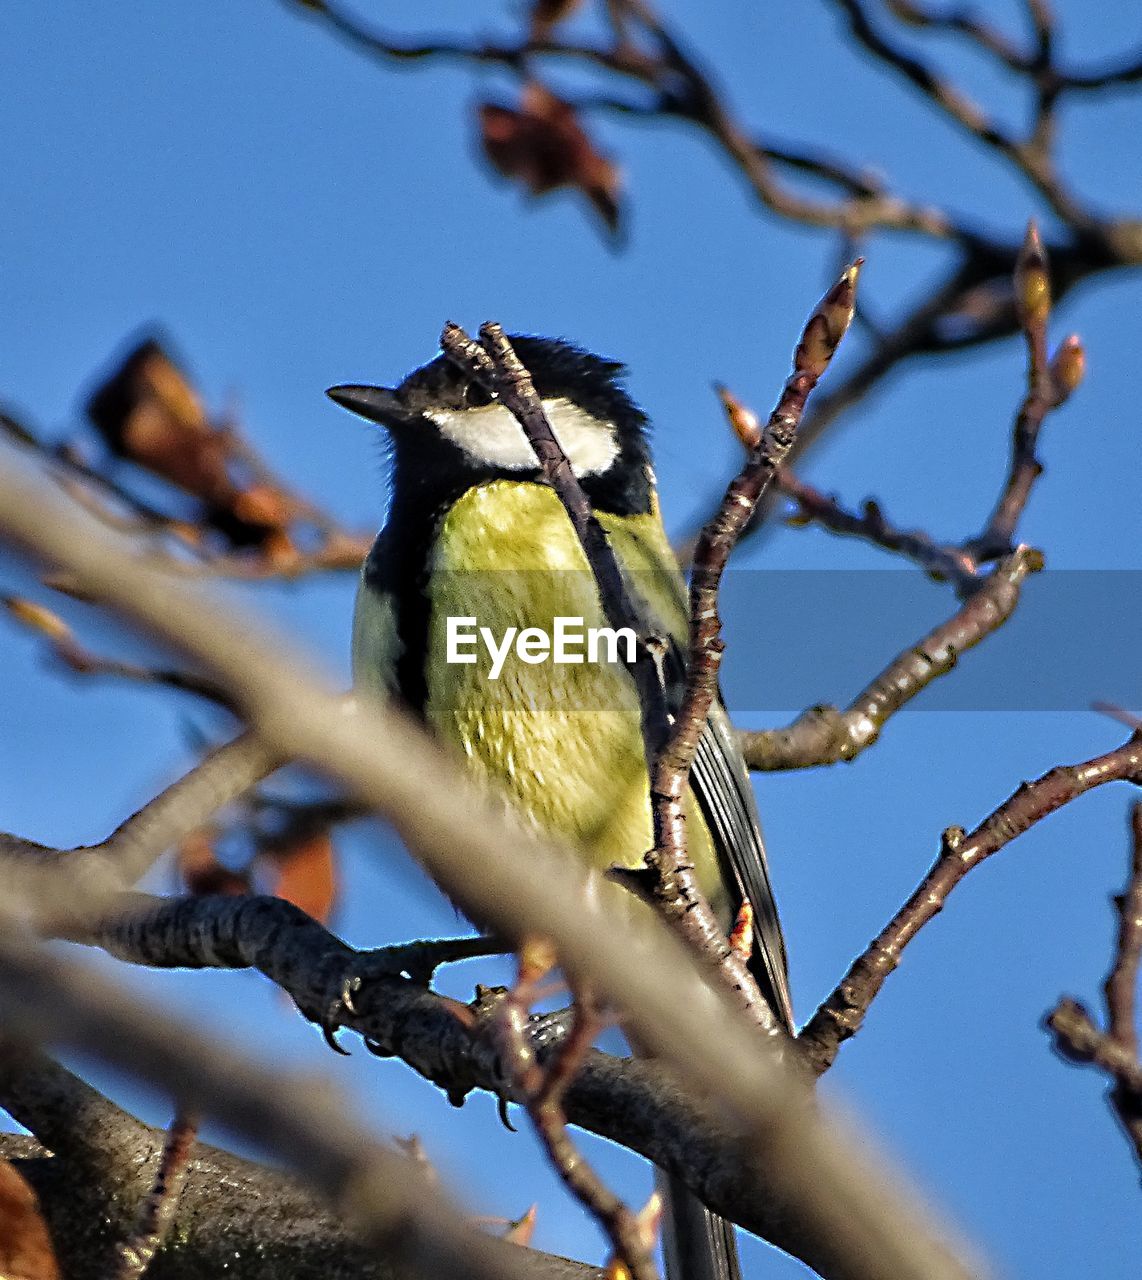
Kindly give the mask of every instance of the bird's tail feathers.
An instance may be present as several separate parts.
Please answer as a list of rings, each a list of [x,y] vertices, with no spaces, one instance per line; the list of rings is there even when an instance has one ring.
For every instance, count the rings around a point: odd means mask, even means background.
[[[733,1224],[713,1213],[676,1177],[658,1170],[657,1183],[663,1198],[663,1243],[667,1280],[742,1280]]]

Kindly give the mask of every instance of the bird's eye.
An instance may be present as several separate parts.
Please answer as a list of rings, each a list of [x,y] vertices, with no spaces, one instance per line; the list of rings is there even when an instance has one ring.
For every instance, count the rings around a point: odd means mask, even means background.
[[[480,384],[476,382],[470,382],[465,385],[464,407],[474,408],[487,406],[493,401],[489,392]]]

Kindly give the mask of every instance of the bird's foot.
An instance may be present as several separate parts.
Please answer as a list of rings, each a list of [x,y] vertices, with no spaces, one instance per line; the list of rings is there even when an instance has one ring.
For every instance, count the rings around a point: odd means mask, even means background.
[[[332,990],[318,1023],[328,1046],[339,1054],[347,1055],[348,1051],[337,1040],[338,1032],[343,1029],[347,1018],[357,1018],[362,1014],[357,1002],[361,991],[375,982],[397,979],[428,987],[439,966],[472,958],[501,954],[510,949],[509,945],[495,938],[477,936],[454,939],[422,940],[354,953],[331,981]],[[389,1056],[379,1046],[365,1038],[366,1047],[378,1056]]]

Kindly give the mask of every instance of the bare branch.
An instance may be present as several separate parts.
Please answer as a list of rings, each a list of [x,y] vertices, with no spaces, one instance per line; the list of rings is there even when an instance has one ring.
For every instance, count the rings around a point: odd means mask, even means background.
[[[503,1046],[498,1038],[480,1033],[486,1017],[498,1018],[500,999],[489,1004],[482,996],[466,1007],[421,986],[442,951],[447,957],[455,944],[431,942],[358,953],[289,903],[269,897],[157,899],[134,895],[124,908],[70,936],[130,963],[187,968],[256,968],[288,993],[305,1016],[321,1023],[332,999],[338,1000],[340,1023],[361,1036],[373,1054],[395,1056],[444,1091],[455,1106],[474,1088],[502,1098],[504,1086]],[[832,1243],[807,1228],[765,1155],[756,1155],[713,1107],[688,1091],[659,1063],[611,1056],[591,1050],[562,1099],[568,1122],[630,1148],[686,1184],[711,1209],[799,1258],[824,1276],[835,1274],[838,1265]],[[568,1027],[565,1012],[529,1020],[526,1050],[544,1067],[557,1052]],[[338,997],[347,973],[361,978],[348,1010]]]
[[[1142,785],[1142,734],[1135,734],[1122,746],[1078,765],[1056,767],[1032,783],[1025,783],[970,834],[955,826],[944,832],[938,858],[915,892],[853,965],[837,987],[815,1013],[798,1038],[808,1063],[818,1075],[831,1067],[842,1044],[858,1031],[872,1002],[920,929],[939,913],[952,890],[973,869],[1043,818],[1095,787],[1119,780]]]
[[[1142,1167],[1142,1066],[1136,1053],[1099,1028],[1089,1011],[1075,999],[1063,998],[1045,1018],[1044,1025],[1053,1033],[1055,1048],[1063,1056],[1072,1061],[1097,1067],[1115,1083],[1111,1091],[1112,1106],[1133,1149],[1138,1164]]]
[[[863,47],[881,62],[906,78],[940,110],[969,134],[1000,153],[1035,186],[1059,216],[1076,229],[1093,230],[1097,225],[1095,218],[1065,186],[1053,163],[1049,148],[1050,130],[1038,122],[1033,137],[1025,140],[1012,136],[953,84],[878,31],[871,19],[863,0],[833,0],[836,6],[846,18],[851,32]],[[1042,115],[1049,111],[1055,96],[1053,92],[1039,105]]]
[[[0,834],[0,860],[3,864],[9,911],[22,902],[44,925],[59,927],[67,920],[97,910],[133,884],[173,845],[200,826],[221,808],[280,766],[282,756],[263,745],[255,735],[246,733],[210,753],[201,763],[141,808],[101,843],[69,850],[55,850],[6,834]]]
[[[229,708],[225,695],[221,690],[192,672],[169,669],[145,667],[140,664],[104,657],[89,650],[78,641],[68,625],[52,611],[37,603],[24,598],[0,593],[0,604],[18,621],[42,634],[46,639],[51,653],[59,662],[78,675],[103,675],[141,683],[158,685],[191,693]]]
[[[1139,1048],[1136,1021],[1136,1009],[1139,969],[1142,958],[1142,804],[1135,804],[1131,811],[1132,859],[1130,879],[1124,892],[1115,899],[1119,922],[1114,959],[1104,985],[1109,1035],[1137,1057]]]
[[[530,442],[546,478],[564,505],[594,576],[604,614],[612,628],[632,630],[638,639],[635,661],[631,667],[643,716],[642,732],[648,762],[653,759],[668,731],[669,720],[664,693],[652,649],[654,638],[646,636],[644,625],[633,605],[614,552],[553,431],[527,371],[498,325],[486,324],[481,330],[484,347],[470,339],[459,326],[448,324],[441,335],[441,346],[447,356],[470,376],[498,396],[518,420]]]
[[[303,548],[286,536],[272,539],[252,553],[249,549],[218,549],[218,520],[226,521],[218,510],[203,509],[195,519],[180,519],[139,496],[122,477],[90,462],[73,442],[52,446],[42,441],[34,430],[6,415],[0,415],[0,430],[37,453],[62,489],[109,528],[134,536],[142,552],[173,573],[254,581],[301,578],[311,573],[359,568],[373,537],[344,529],[334,518],[291,490],[273,473],[232,421],[211,428],[224,443],[227,455],[239,461],[280,508],[280,518],[299,523],[316,536]],[[73,586],[64,578],[52,583],[65,592]]]
[[[764,428],[754,434],[757,424],[743,417],[741,410],[723,395],[732,426],[752,447],[746,464],[728,488],[718,510],[699,534],[692,564],[690,586],[690,642],[683,699],[668,737],[651,768],[651,794],[655,842],[647,863],[658,873],[653,895],[659,910],[695,941],[695,945],[713,957],[763,1032],[779,1034],[782,1024],[757,991],[745,957],[730,946],[712,913],[694,907],[701,900],[686,849],[684,798],[695,754],[717,692],[717,681],[723,649],[718,601],[721,579],[733,548],[750,522],[760,500],[792,446],[809,396],[824,373],[851,321],[861,260],[856,260],[822,299],[805,327],[793,357],[793,370]]]
[[[885,0],[885,7],[904,23],[912,27],[948,31],[959,35],[993,56],[1010,70],[1022,73],[1031,69],[1031,61],[1005,33],[979,18],[968,10],[956,8],[934,13],[909,0]]]
[[[123,1236],[132,1230],[132,1207],[148,1193],[148,1171],[161,1156],[164,1135],[125,1112],[38,1051],[6,1045],[0,1053],[0,1104],[42,1141],[10,1134],[0,1135],[0,1157],[12,1158],[37,1192],[69,1280],[106,1280]],[[409,1269],[364,1248],[338,1218],[302,1184],[281,1173],[202,1143],[192,1150],[176,1217],[177,1248],[162,1251],[160,1267],[164,1280],[199,1280],[204,1275],[228,1274],[238,1280],[266,1280],[267,1257],[281,1280],[410,1280]],[[529,1250],[517,1250],[513,1260],[524,1262],[533,1280],[603,1280],[600,1270]]]
[[[992,634],[1010,618],[1018,603],[1025,578],[1042,567],[1041,553],[1022,547],[995,567],[951,618],[901,653],[842,711],[828,704],[810,707],[785,729],[744,731],[738,736],[749,768],[764,771],[798,769],[852,760],[876,741],[888,720],[936,679],[954,670],[960,655]]]
[[[1027,393],[1016,417],[1009,472],[994,511],[982,532],[963,547],[978,562],[1008,554],[1020,519],[1043,468],[1036,455],[1037,436],[1049,411],[1063,404],[1082,379],[1085,361],[1080,341],[1073,337],[1063,344],[1053,362],[1048,358],[1047,327],[1051,311],[1050,281],[1045,252],[1035,224],[1031,222],[1015,271],[1016,308],[1028,349]]]
[[[259,1147],[289,1162],[327,1196],[366,1243],[426,1279],[446,1275],[482,1280],[529,1280],[526,1256],[476,1233],[428,1187],[409,1161],[362,1133],[360,1122],[325,1089],[314,1089],[312,1080],[263,1069],[192,1027],[136,1000],[88,970],[53,955],[8,926],[0,931],[0,1014],[18,1034],[69,1044],[165,1089],[181,1102],[212,1116]]]
[[[122,1190],[132,1183],[135,1171],[137,1130],[143,1127],[100,1093],[29,1044],[6,1035],[0,1041],[0,1108],[68,1163],[79,1178],[111,1190]]]
[[[1059,72],[1060,87],[1067,90],[1082,91],[1099,91],[1109,88],[1132,85],[1142,81],[1142,57],[1137,57],[1119,64],[1096,70],[1084,72]]]
[[[979,586],[980,580],[972,559],[961,547],[937,542],[923,530],[902,530],[888,520],[878,502],[871,498],[866,499],[859,514],[846,509],[835,496],[827,495],[799,477],[789,467],[781,467],[778,472],[774,487],[796,504],[796,512],[789,518],[793,524],[815,523],[836,534],[858,538],[911,560],[937,580],[948,580],[954,584],[959,594],[966,595]]]
[[[646,5],[641,6],[636,21],[657,52],[648,52],[641,43],[619,38],[612,46],[579,45],[546,39],[507,43],[451,40],[402,41],[387,37],[350,14],[343,6],[324,0],[321,5],[306,7],[307,16],[328,26],[364,54],[384,62],[407,63],[438,59],[476,64],[496,63],[521,74],[536,56],[582,61],[646,86],[656,94],[650,113],[684,120],[706,131],[737,167],[762,205],[777,214],[813,226],[842,228],[855,232],[881,228],[912,232],[939,238],[958,238],[967,233],[950,217],[934,207],[914,204],[884,192],[868,178],[854,179],[852,172],[836,162],[766,141],[755,141],[732,116],[722,96],[698,61]],[[832,203],[808,198],[778,182],[771,166],[775,163],[818,176],[839,186],[849,197]],[[633,105],[608,101],[606,105],[629,111]]]
[[[1045,1025],[1054,1035],[1055,1049],[1068,1059],[1097,1067],[1112,1079],[1109,1101],[1138,1162],[1142,1168],[1142,1063],[1139,1059],[1137,1016],[1137,988],[1140,958],[1142,954],[1142,804],[1133,805],[1130,817],[1132,857],[1130,874],[1125,891],[1114,898],[1119,922],[1114,956],[1103,988],[1107,1013],[1107,1031],[1100,1030],[1090,1013],[1077,1001],[1065,997],[1045,1019]]]
[[[538,982],[552,966],[550,950],[538,942],[532,946],[545,956],[530,974],[527,947],[521,952],[520,975],[515,988],[503,997],[492,1019],[493,1033],[504,1046],[503,1059],[508,1066],[512,1084],[521,1096],[536,1133],[556,1171],[569,1191],[588,1210],[605,1231],[616,1258],[634,1280],[659,1280],[652,1254],[653,1241],[647,1240],[638,1215],[611,1189],[581,1153],[567,1131],[566,1094],[584,1064],[595,1038],[607,1024],[598,1007],[583,990],[575,993],[570,1029],[542,1064],[530,1040],[527,1012]]]

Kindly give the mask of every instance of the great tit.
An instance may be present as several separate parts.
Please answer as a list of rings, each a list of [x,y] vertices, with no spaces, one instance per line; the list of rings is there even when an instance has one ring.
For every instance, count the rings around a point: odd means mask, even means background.
[[[541,642],[509,652],[505,636],[549,637],[570,618],[586,632],[606,625],[589,565],[558,496],[544,481],[530,443],[510,412],[441,354],[393,388],[340,385],[327,391],[333,401],[388,429],[392,458],[392,491],[388,517],[363,566],[354,619],[352,656],[355,685],[401,699],[438,737],[457,748],[477,775],[498,788],[540,829],[573,840],[595,868],[638,867],[652,842],[648,779],[634,682],[616,655],[567,643],[562,663]],[[648,634],[665,641],[668,699],[680,694],[689,634],[685,585],[661,521],[647,435],[648,420],[623,387],[624,366],[561,340],[514,335],[510,340],[529,372],[557,437],[610,540]],[[725,711],[719,703],[712,711],[692,769],[687,838],[700,885],[727,930],[745,896],[756,914],[752,970],[778,1016],[792,1029],[786,958],[752,786]],[[731,1226],[710,1214],[679,1184],[669,1186],[664,1243],[671,1280],[731,1280],[740,1275]],[[502,656],[500,667],[476,644],[459,645],[460,624],[469,640],[483,633]]]

